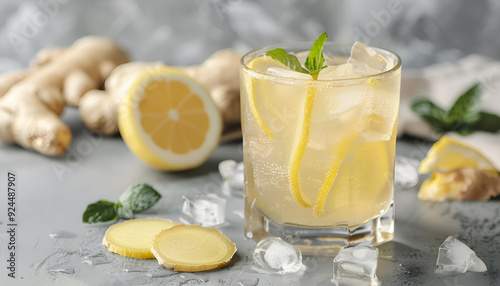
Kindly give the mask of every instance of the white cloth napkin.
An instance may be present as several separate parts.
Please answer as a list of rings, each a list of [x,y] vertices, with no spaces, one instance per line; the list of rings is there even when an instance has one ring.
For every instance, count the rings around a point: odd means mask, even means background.
[[[425,98],[429,99],[441,107],[447,110],[463,92],[470,88],[474,83],[480,83],[482,90],[482,110],[500,115],[500,62],[480,55],[469,55],[455,62],[441,63],[416,70],[403,70],[398,135],[407,134],[428,139],[436,140],[440,137],[432,131],[430,126],[410,110],[411,102],[417,98]],[[448,134],[477,149],[495,164],[496,168],[500,170],[500,133],[475,132],[468,136],[460,136],[454,133]]]

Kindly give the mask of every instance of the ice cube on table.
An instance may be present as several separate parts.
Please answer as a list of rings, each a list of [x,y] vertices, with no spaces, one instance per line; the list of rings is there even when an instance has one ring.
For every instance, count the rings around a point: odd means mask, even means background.
[[[386,71],[390,69],[394,66],[394,62],[386,57],[385,57],[377,52],[372,48],[357,41],[352,47],[350,56],[347,62],[353,65],[356,70],[361,74],[365,75],[372,75],[380,73]]]
[[[419,180],[419,176],[418,174],[417,167],[419,163],[418,161],[405,156],[397,155],[395,159],[395,171],[394,178],[395,186],[402,189],[411,188],[418,184]]]
[[[284,241],[278,237],[269,237],[260,241],[254,250],[253,257],[254,264],[259,268],[274,273],[282,274],[289,273],[293,273],[299,271],[302,267],[302,253],[296,246]]]
[[[228,196],[232,195],[236,195],[243,196],[244,190],[244,167],[243,162],[237,162],[233,160],[226,160],[219,163],[219,171],[223,179],[223,184],[222,182],[221,188],[223,193]]]
[[[483,272],[487,271],[487,267],[481,259],[477,257],[474,251],[470,249],[467,245],[454,237],[449,236],[439,248],[436,269],[436,273],[464,273],[468,271],[479,272]]]
[[[225,161],[221,161],[218,166],[219,173],[220,173],[223,180],[227,180],[234,174],[237,163],[235,160],[223,160]]]
[[[191,224],[198,224],[207,227],[211,227],[223,224],[225,220],[225,212],[226,200],[214,194],[210,193],[211,194],[184,195],[183,198],[182,213],[180,219],[182,223]]]
[[[357,246],[353,247],[342,247],[333,261],[333,278],[337,285],[378,285],[378,280],[376,275],[378,254],[379,252],[378,248],[369,246]]]
[[[304,73],[295,71],[287,68],[272,67],[267,70],[266,74],[274,76],[283,77],[287,78],[294,79],[306,80],[313,79],[311,75]]]

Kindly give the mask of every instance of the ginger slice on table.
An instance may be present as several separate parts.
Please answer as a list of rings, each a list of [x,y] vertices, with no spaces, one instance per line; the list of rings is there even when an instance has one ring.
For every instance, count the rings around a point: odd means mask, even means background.
[[[153,219],[134,219],[113,225],[109,227],[104,236],[102,244],[106,246],[109,251],[125,256],[135,258],[142,259],[155,258],[151,251],[151,248],[154,237],[162,231],[162,230],[167,229],[179,224],[179,223],[164,219],[157,218]]]
[[[151,251],[158,261],[158,263],[176,271],[194,272],[214,269],[227,265],[231,260],[237,249],[234,243],[220,232],[220,230],[213,228],[208,228],[197,225],[178,225],[163,231],[155,237]]]
[[[483,171],[473,167],[467,167],[444,173],[436,172],[432,174],[430,178],[423,183],[418,194],[419,199],[436,201],[453,200],[485,201],[493,197],[500,195],[500,176]]]

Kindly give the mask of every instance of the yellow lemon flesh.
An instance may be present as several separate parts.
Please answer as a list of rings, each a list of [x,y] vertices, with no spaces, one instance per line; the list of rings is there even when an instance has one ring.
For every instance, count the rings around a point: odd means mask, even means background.
[[[419,166],[419,173],[440,172],[446,172],[466,167],[473,167],[492,174],[496,174],[498,173],[492,163],[483,155],[478,151],[458,141],[447,136],[444,136],[430,148],[426,156]]]
[[[431,176],[424,182],[420,188],[418,195],[419,199],[435,201],[454,200],[461,200],[464,192],[470,187],[471,183],[463,179],[458,179],[461,170],[468,168],[474,168],[480,173],[484,172],[480,178],[487,178],[492,175],[496,177],[498,173],[493,164],[483,155],[478,151],[458,141],[447,136],[445,136],[433,145],[420,165],[419,169],[419,173],[427,173],[431,172]],[[475,190],[468,193],[480,194],[485,187],[481,185],[480,190]],[[469,178],[469,181],[473,180]]]
[[[131,151],[140,159],[154,168],[172,171],[189,169],[201,165],[212,153],[218,145],[222,129],[222,122],[220,113],[209,94],[202,86],[179,70],[167,67],[160,67],[149,70],[141,74],[131,86],[122,102],[119,115],[119,127],[123,140]]]

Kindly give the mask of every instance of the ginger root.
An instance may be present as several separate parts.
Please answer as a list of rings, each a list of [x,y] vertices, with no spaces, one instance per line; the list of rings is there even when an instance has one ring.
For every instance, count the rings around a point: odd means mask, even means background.
[[[500,195],[500,176],[485,172],[473,167],[467,167],[443,173],[437,172],[432,174],[430,178],[423,183],[418,194],[418,199],[435,201],[454,200],[485,201],[493,197]]]
[[[121,102],[127,91],[139,75],[143,72],[150,69],[164,65],[160,62],[155,63],[143,62],[130,62],[116,67],[111,73],[104,85],[105,90],[99,90],[97,89],[91,90],[84,94],[79,104],[80,116],[84,124],[89,128],[97,131],[105,135],[113,135],[118,133],[118,115]]]
[[[222,50],[215,53],[198,66],[193,66],[184,68],[185,72],[209,90],[212,98],[219,109],[223,118],[224,127],[222,136],[228,139],[235,137],[241,137],[240,120],[240,89],[239,74],[240,60],[243,55],[231,50]]]
[[[239,69],[241,54],[230,50],[224,50],[215,53],[200,66],[180,67],[184,71],[202,85],[208,89],[215,103],[221,112],[223,119],[224,125],[223,138],[225,134],[228,139],[241,136],[240,123],[239,73]],[[105,90],[89,90],[82,98],[79,105],[80,109],[80,115],[85,125],[90,128],[106,135],[112,135],[118,133],[118,111],[123,97],[130,86],[139,74],[150,69],[165,65],[160,62],[153,63],[139,62],[132,62],[121,65],[114,69],[105,83]]]
[[[59,118],[66,104],[78,105],[81,96],[86,92],[92,89],[99,88],[112,70],[117,66],[128,61],[128,55],[111,41],[107,39],[95,37],[85,37],[75,42],[70,48],[55,50],[41,50],[39,59],[35,61],[31,69],[5,75],[0,77],[0,140],[5,142],[16,143],[28,149],[32,149],[47,155],[56,156],[63,154],[69,146],[72,138],[71,131]]]

